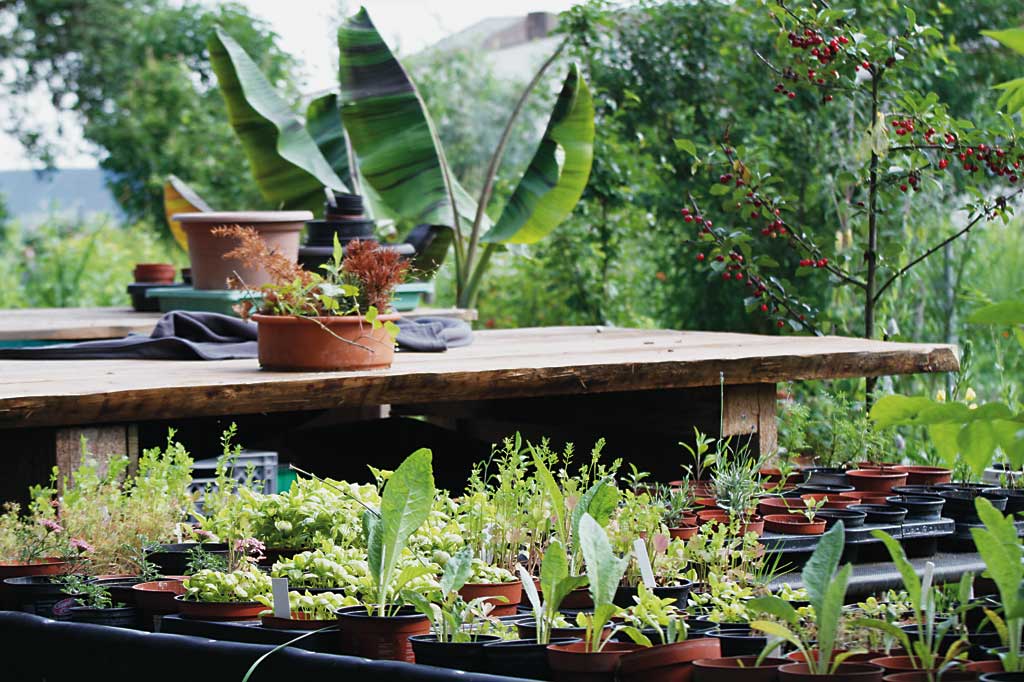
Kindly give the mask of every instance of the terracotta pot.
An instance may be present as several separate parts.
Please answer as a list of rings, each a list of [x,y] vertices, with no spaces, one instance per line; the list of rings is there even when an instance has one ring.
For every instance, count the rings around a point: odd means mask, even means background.
[[[907,484],[908,472],[885,468],[877,468],[875,469],[857,469],[846,472],[847,479],[857,490],[879,492],[890,492],[892,487]]]
[[[704,524],[712,521],[719,522],[728,522],[728,513],[724,510],[716,508],[712,508],[699,511],[697,514],[698,520],[698,524]]]
[[[576,643],[551,645],[547,647],[548,659],[554,679],[559,682],[598,682],[603,680],[614,681],[621,657],[628,653],[636,651],[642,647],[638,645],[614,642],[608,642],[600,652],[586,653],[586,642],[574,642]]]
[[[753,533],[760,537],[763,534],[765,525],[762,517],[754,515],[750,517],[738,527],[741,534]]]
[[[818,535],[824,533],[826,522],[822,520],[809,521],[801,514],[772,514],[764,517],[764,527],[771,532],[801,535]]]
[[[860,504],[874,504],[883,505],[887,504],[887,499],[892,493],[869,491],[854,491],[847,493],[843,493],[844,496],[856,498]]]
[[[695,525],[693,526],[684,526],[672,528],[669,528],[669,534],[672,539],[688,540],[699,532],[699,528]]]
[[[589,591],[589,587],[581,587],[573,590],[564,598],[560,606],[561,609],[580,610],[593,609],[594,605]]]
[[[716,497],[708,495],[696,494],[694,498],[695,504],[706,507],[714,507],[717,503]]]
[[[338,623],[337,618],[330,620],[316,620],[308,618],[306,614],[293,611],[290,618],[281,618],[270,615],[264,615],[260,618],[262,627],[287,630],[318,630]]]
[[[791,510],[800,510],[806,507],[805,503],[801,497],[767,497],[761,499],[758,504],[758,512],[763,516],[787,513]]]
[[[886,469],[891,470],[900,466],[898,462],[873,462],[864,460],[866,461],[858,461],[856,465],[858,469]]]
[[[940,467],[909,465],[899,465],[894,469],[908,473],[906,485],[936,485],[951,482],[952,470],[947,468]]]
[[[879,666],[887,671],[896,672],[916,671],[919,672],[929,672],[915,666],[913,660],[910,656],[903,655],[901,656],[886,656],[872,659],[870,663],[874,665]],[[965,666],[972,664],[971,661],[963,660],[959,662]]]
[[[173,284],[176,273],[176,268],[173,264],[163,263],[141,263],[136,265],[133,271],[133,276],[136,283],[160,283]]]
[[[843,662],[858,663],[868,663],[881,655],[877,652],[866,652],[849,655]],[[793,651],[786,655],[786,658],[796,662],[805,662],[806,659],[801,651]],[[844,650],[838,649],[833,651],[833,660],[836,655],[844,653]],[[816,661],[819,653],[818,650],[812,650],[812,655]]]
[[[224,259],[223,255],[237,246],[237,239],[212,235],[213,228],[221,226],[239,225],[256,229],[269,247],[293,261],[297,261],[300,232],[305,222],[314,218],[310,211],[256,211],[252,212],[207,212],[174,214],[171,219],[179,221],[187,236],[193,283],[193,287],[198,290],[222,290],[227,288],[227,280],[237,275],[249,289],[256,289],[265,284],[271,283],[271,277],[263,268],[246,266],[236,259]]]
[[[1005,671],[1001,660],[995,660],[977,661],[968,663],[964,665],[964,672],[975,675],[990,673],[1000,673]]]
[[[800,496],[804,501],[811,500],[818,501],[825,499],[824,508],[829,509],[843,509],[858,502],[857,498],[850,497],[845,493],[808,493]]]
[[[178,607],[178,612],[182,617],[201,620],[224,621],[254,620],[258,618],[261,612],[265,611],[268,607],[257,602],[206,602],[185,600],[183,595],[178,595],[174,597]]]
[[[394,341],[383,327],[375,329],[364,317],[355,316],[317,317],[311,318],[255,315],[253,319],[258,323],[258,353],[260,366],[264,369],[278,371],[325,371],[358,370],[390,367],[394,356]],[[400,316],[392,314],[377,317],[382,322],[398,320]]]
[[[720,645],[718,640],[711,638],[703,638],[647,648],[625,654],[620,658],[618,679],[624,682],[689,682],[692,678],[692,661],[703,658],[712,658],[720,656]]]
[[[487,603],[494,606],[489,615],[496,617],[513,615],[517,614],[517,607],[521,603],[523,590],[521,581],[504,583],[466,583],[457,593],[467,602],[480,597],[488,597]],[[504,601],[494,597],[505,597]]]
[[[343,653],[379,660],[394,660],[414,663],[415,659],[409,636],[425,635],[430,633],[430,621],[412,607],[402,607],[396,615],[382,617],[368,614],[366,608],[357,607],[351,610],[343,609],[337,612],[345,640],[352,649]]]
[[[178,612],[179,602],[175,601],[175,597],[185,593],[185,588],[181,580],[160,580],[135,584],[131,588],[135,593],[135,605],[143,611],[153,614],[172,614]]]
[[[829,675],[817,675],[811,673],[807,663],[789,663],[779,667],[779,682],[820,682],[824,680],[831,682],[881,682],[884,671],[880,668],[870,663],[843,663],[837,666],[835,672]]]
[[[786,659],[780,658],[765,658],[760,665],[756,665],[758,656],[742,656],[735,657],[700,659],[693,662],[693,682],[776,682],[779,667],[790,662]]]
[[[3,583],[6,578],[10,578],[37,575],[60,575],[70,570],[70,563],[56,558],[42,558],[29,561],[16,561],[0,563],[0,610],[13,610],[17,608],[17,604],[11,596],[11,588]]]

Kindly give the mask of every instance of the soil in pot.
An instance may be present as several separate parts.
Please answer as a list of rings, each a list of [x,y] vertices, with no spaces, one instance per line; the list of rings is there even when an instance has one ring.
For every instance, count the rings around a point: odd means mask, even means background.
[[[768,531],[776,533],[800,535],[815,535],[822,534],[826,527],[826,520],[816,518],[810,522],[803,514],[775,514],[764,517],[764,526]]]
[[[216,227],[228,225],[239,225],[254,228],[269,247],[293,261],[297,261],[300,232],[305,222],[314,218],[310,211],[255,211],[251,212],[207,212],[175,214],[171,219],[179,221],[186,233],[194,288],[198,290],[227,290],[227,280],[237,276],[249,288],[254,290],[273,281],[270,276],[262,267],[250,267],[235,259],[224,259],[223,255],[237,246],[235,238],[214,235],[212,231]]]
[[[607,642],[600,652],[587,653],[585,641],[566,644],[555,644],[547,646],[548,660],[554,681],[563,682],[599,682],[604,680],[611,682],[615,680],[621,657],[626,654],[643,648],[637,645],[615,642]]]
[[[848,507],[856,511],[860,511],[866,513],[866,522],[869,524],[879,523],[886,524],[902,524],[906,516],[907,510],[901,507],[893,507],[888,505],[866,504],[858,504]]]
[[[184,599],[184,595],[176,595],[174,599],[178,606],[178,611],[182,617],[200,620],[225,621],[232,621],[253,620],[257,619],[262,611],[267,610],[266,606],[257,602],[204,602]]]
[[[847,478],[857,490],[879,492],[890,492],[893,486],[906,484],[908,476],[907,472],[889,469],[855,469],[847,472]]]
[[[859,527],[864,525],[866,517],[866,513],[861,511],[853,510],[848,507],[844,509],[824,509],[820,510],[816,513],[816,517],[825,521],[826,528],[830,528],[838,521],[842,520],[846,529]]]
[[[172,614],[178,612],[178,603],[174,598],[178,595],[184,594],[186,590],[181,580],[159,580],[132,585],[131,589],[136,592],[134,602],[138,608],[144,612],[156,615]]]
[[[409,638],[414,653],[415,663],[472,672],[484,672],[485,668],[484,655],[484,645],[502,640],[498,637],[491,635],[480,635],[472,642],[438,642],[436,635],[414,635]]]
[[[468,583],[458,590],[459,594],[467,603],[477,598],[487,597],[487,603],[492,604],[493,608],[490,614],[495,617],[516,615],[518,606],[522,600],[523,587],[520,581],[504,583]]]
[[[882,669],[869,663],[842,663],[837,666],[835,672],[829,675],[820,675],[812,674],[807,663],[790,663],[779,667],[779,682],[820,682],[824,680],[831,682],[881,682],[884,673]]]
[[[706,659],[699,659],[693,662],[693,682],[776,682],[780,666],[791,662],[785,658],[766,658],[758,665],[756,656],[741,656]]]
[[[704,638],[663,645],[658,645],[623,655],[619,663],[618,679],[622,682],[689,682],[692,678],[692,661],[704,658],[720,657],[720,641],[710,638]]]
[[[994,488],[965,490],[961,489],[940,488],[937,492],[938,496],[945,500],[944,511],[945,516],[961,522],[976,523],[981,521],[976,514],[975,499],[980,496],[986,497],[991,502],[993,507],[1001,511],[1005,509],[1008,499]]]
[[[260,366],[264,369],[275,371],[338,371],[383,368],[390,367],[394,354],[394,341],[385,327],[374,329],[372,324],[361,316],[303,317],[254,315],[253,319],[258,323],[258,354]],[[389,314],[377,316],[380,322],[397,321],[400,315]]]
[[[887,504],[897,507],[901,507],[907,510],[906,520],[937,520],[941,518],[944,499],[936,495],[896,495],[887,498]]]
[[[126,628],[135,628],[138,623],[138,610],[131,606],[104,608],[103,609],[83,606],[73,606],[68,609],[71,621],[75,622]]]
[[[538,644],[535,639],[525,639],[501,641],[485,644],[483,648],[485,673],[502,675],[513,675],[529,679],[552,680],[551,670],[548,662],[547,647],[551,644],[566,644],[580,641],[574,638],[552,638],[548,644]]]
[[[936,485],[951,482],[952,469],[940,467],[911,465],[898,465],[895,469],[908,473],[906,485]]]
[[[762,633],[756,633],[747,626],[743,625],[738,627],[730,627],[723,629],[721,625],[719,630],[707,633],[709,637],[718,639],[720,641],[722,656],[726,657],[743,656],[754,656],[759,655],[767,643],[767,636]]]
[[[350,654],[378,660],[395,660],[409,662],[415,662],[410,636],[429,634],[430,626],[429,620],[413,608],[407,606],[400,609],[395,616],[385,616],[369,615],[366,609],[361,607],[352,610],[342,609],[337,612],[345,638],[352,648]]]

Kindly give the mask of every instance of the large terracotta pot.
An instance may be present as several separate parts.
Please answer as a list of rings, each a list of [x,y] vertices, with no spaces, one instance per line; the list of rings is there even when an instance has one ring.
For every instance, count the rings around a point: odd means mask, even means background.
[[[810,521],[802,514],[771,514],[764,517],[764,527],[771,532],[786,534],[803,535],[819,535],[825,532],[826,521],[817,519]]]
[[[281,371],[331,371],[387,368],[392,364],[394,353],[394,341],[384,327],[374,328],[365,318],[356,316],[312,317],[274,316],[256,315],[252,318],[258,323],[258,351],[259,363],[263,369]],[[377,316],[381,322],[396,321],[401,316],[392,314]]]
[[[343,609],[336,612],[341,622],[343,640],[352,650],[344,653],[379,660],[396,660],[412,663],[416,661],[409,636],[430,634],[430,623],[428,619],[411,607],[402,607],[395,616],[368,615],[366,608],[357,607],[352,609]]]
[[[520,581],[505,583],[466,583],[458,592],[465,602],[469,602],[476,598],[487,597],[487,603],[493,605],[490,615],[494,617],[516,615],[518,606],[522,600],[523,587]],[[504,600],[496,599],[504,596]]]
[[[716,657],[720,655],[720,641],[712,638],[703,638],[645,648],[623,655],[620,660],[618,679],[623,682],[689,682],[692,678],[692,662],[698,659]]]
[[[837,666],[835,672],[829,675],[820,675],[812,674],[807,663],[791,663],[779,667],[779,682],[881,682],[884,672],[882,668],[869,663],[843,663]]]
[[[927,466],[909,465],[898,465],[894,469],[908,473],[907,485],[936,485],[951,482],[952,470],[948,468]]]
[[[212,231],[215,227],[236,225],[255,228],[270,248],[277,251],[293,261],[297,261],[300,232],[305,222],[314,218],[310,211],[254,211],[249,212],[207,212],[174,214],[172,219],[180,222],[187,235],[192,274],[193,287],[198,290],[221,290],[227,288],[227,279],[237,275],[248,288],[255,289],[272,282],[269,274],[263,268],[246,266],[236,259],[224,259],[223,255],[237,246],[237,239],[213,235]]]
[[[178,606],[178,611],[182,617],[199,620],[228,621],[256,620],[263,611],[267,610],[266,606],[257,602],[204,602],[184,599],[184,594],[173,597]]]
[[[694,682],[776,682],[779,667],[789,662],[786,658],[767,658],[757,664],[757,656],[740,656],[734,657],[700,659],[693,662],[693,672]]]
[[[876,468],[874,469],[859,469],[846,472],[847,479],[858,491],[890,492],[893,487],[907,484],[908,472],[887,468]]]
[[[165,263],[141,263],[136,265],[133,271],[133,276],[136,283],[160,283],[173,284],[177,269],[173,264]]]
[[[142,611],[154,614],[170,614],[178,612],[178,602],[175,601],[175,596],[186,593],[182,580],[160,580],[135,584],[131,588],[135,593],[135,603]]]
[[[638,645],[614,642],[608,642],[600,652],[587,653],[585,641],[568,644],[552,645],[548,646],[548,661],[556,682],[599,682],[603,680],[611,682],[615,679],[621,657],[626,654],[641,649]]]

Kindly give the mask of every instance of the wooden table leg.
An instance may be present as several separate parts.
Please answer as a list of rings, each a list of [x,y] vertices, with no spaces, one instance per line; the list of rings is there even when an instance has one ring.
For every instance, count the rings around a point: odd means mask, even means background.
[[[752,384],[724,387],[722,425],[723,436],[750,436],[757,434],[758,451],[762,454],[773,454],[777,447],[776,400],[776,384]]]

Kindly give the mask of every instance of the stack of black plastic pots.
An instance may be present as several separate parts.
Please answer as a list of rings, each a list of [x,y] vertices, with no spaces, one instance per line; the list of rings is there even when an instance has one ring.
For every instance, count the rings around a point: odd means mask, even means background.
[[[366,216],[363,197],[359,195],[332,191],[325,205],[325,215],[323,219],[313,220],[306,223],[306,242],[299,250],[299,263],[304,269],[315,272],[320,272],[320,266],[329,262],[333,254],[333,246],[335,234],[343,248],[352,241],[361,240],[377,242],[375,234],[375,222]],[[384,245],[384,248],[394,249],[403,255],[411,255],[414,251],[413,246],[406,244]]]

